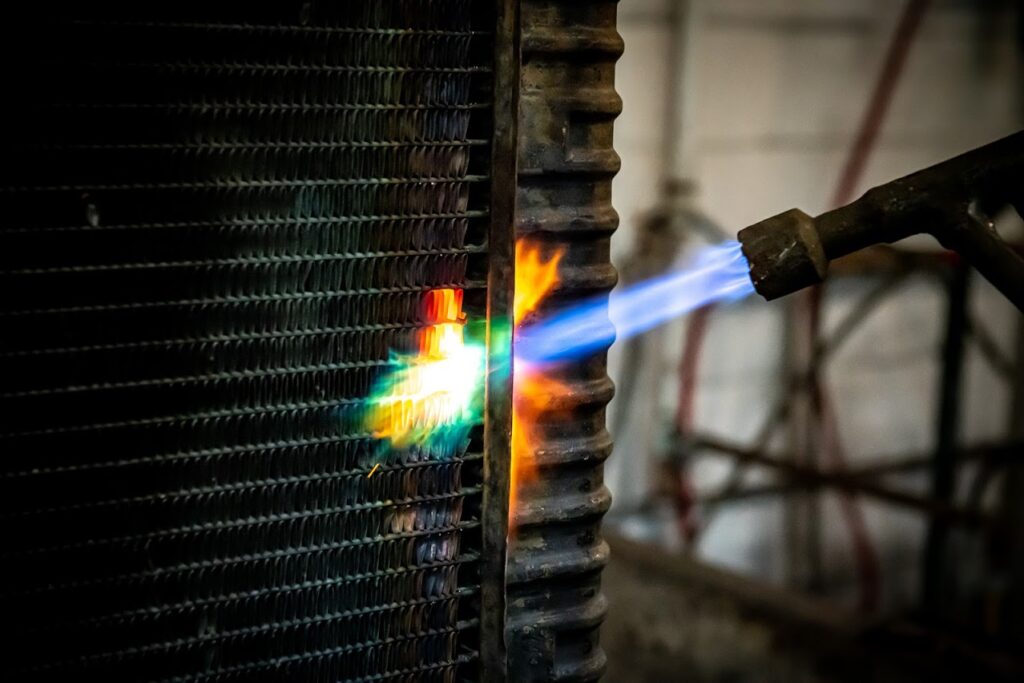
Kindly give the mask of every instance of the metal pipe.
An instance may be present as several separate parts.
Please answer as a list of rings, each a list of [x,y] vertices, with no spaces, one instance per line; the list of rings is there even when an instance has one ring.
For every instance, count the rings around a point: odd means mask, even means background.
[[[931,465],[932,475],[932,499],[948,504],[953,501],[956,485],[957,461],[957,443],[959,432],[960,394],[967,319],[969,279],[969,270],[960,263],[951,274],[948,284],[948,307],[945,337],[942,354],[942,370],[939,409],[936,419],[936,451]],[[943,520],[932,518],[929,524],[922,565],[922,606],[929,611],[936,611],[942,603],[947,564],[945,555],[950,526]]]
[[[795,208],[747,227],[738,236],[750,265],[750,274],[756,290],[769,301],[823,281],[829,262],[872,245],[895,242],[917,233],[932,234],[943,246],[958,253],[1024,312],[1024,259],[1000,238],[988,215],[1011,203],[1024,216],[1024,192],[1019,181],[1024,169],[1024,132],[1020,132],[923,170],[872,189],[856,201],[813,218]]]
[[[1002,523],[1002,532],[999,537],[1007,549],[1006,568],[1010,579],[1006,607],[1006,619],[1007,631],[1018,637],[1024,634],[1024,545],[1018,541],[1024,520],[1024,463],[1015,458],[1005,474],[999,512]],[[1008,416],[1008,425],[1011,436],[1017,439],[1024,439],[1024,316],[1018,322],[1015,347],[1016,364],[1012,382],[1011,404]]]
[[[694,447],[705,448],[715,452],[729,455],[741,462],[772,468],[791,482],[806,487],[824,486],[851,493],[858,493],[901,506],[922,511],[937,519],[969,526],[989,527],[993,521],[991,515],[983,511],[957,506],[949,502],[896,490],[854,474],[843,472],[830,472],[773,457],[760,452],[710,437],[703,436],[693,442]]]
[[[506,574],[510,489],[510,466],[512,411],[512,347],[516,195],[509,191],[492,191],[490,198],[490,224],[487,239],[489,253],[487,298],[487,380],[485,388],[485,417],[480,575],[481,579],[480,668],[478,676],[481,683],[505,683],[508,679],[507,652],[505,636],[506,606]],[[491,177],[494,188],[515,187],[517,169],[520,62],[520,28],[519,3],[514,0],[494,0],[495,24]]]
[[[931,466],[935,453],[924,454],[903,454],[879,457],[878,462],[844,471],[842,476],[860,480],[915,472]],[[697,502],[705,506],[752,498],[786,494],[793,491],[817,487],[820,483],[788,481],[745,488],[730,483],[713,492],[700,495]],[[1021,440],[995,444],[985,443],[957,450],[954,464],[958,467],[968,463],[976,463],[990,470],[1015,464],[1024,445]],[[694,443],[705,446],[712,452],[715,445],[725,445],[734,450],[740,447],[713,440],[707,441],[701,436],[696,436]],[[792,461],[792,456],[782,453],[770,457],[778,461]],[[762,449],[750,448],[746,452],[763,453]]]

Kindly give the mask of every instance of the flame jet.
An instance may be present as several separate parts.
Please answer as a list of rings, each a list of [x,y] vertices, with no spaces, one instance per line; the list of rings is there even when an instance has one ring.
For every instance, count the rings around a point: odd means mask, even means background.
[[[610,298],[598,297],[561,311],[531,325],[518,335],[515,351],[516,363],[539,364],[568,360],[585,356],[610,344],[613,340],[629,338],[709,303],[742,299],[754,292],[747,262],[738,243],[730,241],[701,249],[686,262],[683,268],[613,292]],[[519,278],[517,273],[517,299]]]

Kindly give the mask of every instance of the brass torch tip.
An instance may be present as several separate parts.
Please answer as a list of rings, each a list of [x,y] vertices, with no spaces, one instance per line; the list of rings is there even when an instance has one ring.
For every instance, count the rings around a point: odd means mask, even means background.
[[[756,291],[767,300],[775,299],[823,281],[827,268],[828,262],[812,217],[797,209],[791,209],[741,230],[737,236],[750,267],[750,277]]]

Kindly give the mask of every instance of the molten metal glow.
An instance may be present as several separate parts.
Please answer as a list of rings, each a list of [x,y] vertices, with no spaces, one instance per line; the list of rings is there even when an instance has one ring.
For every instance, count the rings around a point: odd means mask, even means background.
[[[480,409],[478,402],[484,371],[484,350],[481,344],[466,343],[464,336],[465,317],[462,311],[462,290],[440,289],[428,292],[424,299],[424,318],[435,322],[418,332],[418,354],[391,353],[393,369],[378,379],[369,400],[364,420],[367,429],[381,444],[384,455],[397,450],[416,449],[433,458],[453,457],[464,447],[471,425],[478,420]]]
[[[749,275],[749,267],[737,241],[703,248],[680,270],[639,283],[614,292],[609,299],[598,297],[560,312],[531,326],[517,338],[516,361],[537,364],[582,357],[608,346],[617,338],[629,338],[708,303],[742,299],[754,291]],[[517,272],[517,300],[519,280]]]
[[[510,529],[514,529],[517,506],[522,486],[536,480],[537,472],[535,457],[537,446],[541,439],[538,423],[543,413],[550,408],[553,399],[565,391],[564,385],[544,375],[541,369],[528,362],[520,362],[517,342],[513,384],[513,404],[510,477]],[[517,340],[521,323],[540,303],[558,283],[558,265],[563,253],[557,252],[546,260],[542,259],[540,248],[521,239],[516,246],[514,313]]]

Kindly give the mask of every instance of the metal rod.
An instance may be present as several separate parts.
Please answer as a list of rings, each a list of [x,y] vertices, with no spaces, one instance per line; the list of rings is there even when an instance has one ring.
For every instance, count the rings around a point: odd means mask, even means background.
[[[1016,461],[1024,450],[1024,442],[1017,440],[1003,443],[984,443],[961,449],[957,449],[955,462],[959,466],[968,462],[981,461],[990,466],[1002,466]],[[916,471],[931,464],[934,453],[928,454],[898,455],[878,458],[878,462],[851,470],[851,474],[860,477],[875,477]]]
[[[975,316],[969,316],[967,332],[977,348],[993,370],[1000,374],[1007,380],[1012,380],[1016,369],[1014,360],[1008,357],[999,347],[988,328]]]
[[[719,505],[723,503],[740,501],[753,498],[768,497],[786,494],[807,489],[805,485],[793,482],[785,482],[785,483],[765,485],[746,488],[739,488],[727,486],[721,490],[707,494],[699,495],[697,499],[698,504],[705,506]]]
[[[974,214],[973,210],[969,210],[967,217],[948,228],[934,233],[942,245],[960,254],[1020,310],[1024,313],[1024,260],[999,236],[989,218]]]
[[[948,311],[942,357],[942,372],[936,430],[936,448],[932,466],[932,498],[947,505],[953,498],[956,480],[956,451],[959,428],[959,401],[967,320],[969,272],[965,265],[960,264],[952,271],[948,286]],[[936,610],[941,602],[945,577],[945,555],[949,529],[946,520],[932,518],[926,538],[922,570],[922,604],[926,610]]]
[[[875,462],[847,470],[850,477],[865,478],[874,478],[893,475],[911,473],[931,465],[934,455],[933,453],[896,454],[874,457]],[[1024,450],[1024,441],[1013,440],[1008,442],[990,443],[982,443],[957,450],[956,463],[959,466],[972,462],[981,462],[990,467],[1000,467],[1013,464],[1021,459],[1020,455]],[[770,457],[781,459],[790,459],[790,455],[778,454]],[[724,498],[725,486],[720,491],[711,496]],[[763,448],[755,447],[747,450],[764,453]]]
[[[495,0],[494,103],[492,137],[490,216],[488,236],[487,340],[488,358],[485,404],[483,519],[481,569],[480,680],[484,683],[504,683],[507,679],[507,655],[505,639],[506,568],[510,483],[512,396],[512,343],[514,280],[514,248],[517,171],[520,43],[519,0]]]
[[[829,359],[852,333],[900,282],[910,275],[911,270],[907,268],[893,272],[882,282],[861,298],[850,312],[839,323],[828,339],[817,339],[813,349],[811,361],[812,369],[818,367]],[[764,449],[781,424],[789,417],[792,405],[792,398],[795,392],[808,388],[810,377],[808,373],[787,372],[788,381],[780,397],[765,422],[756,441],[759,449]]]
[[[860,476],[844,472],[828,472],[786,461],[712,437],[702,436],[693,440],[694,447],[702,447],[731,456],[745,462],[774,469],[782,475],[804,486],[813,487],[829,487],[850,492],[859,493],[895,504],[924,512],[934,517],[967,526],[989,526],[993,521],[991,516],[981,511],[958,507],[948,502],[939,501],[892,489]]]
[[[1006,569],[1009,576],[1009,587],[1005,610],[1005,622],[1008,632],[1018,636],[1024,632],[1024,545],[1021,541],[1021,531],[1024,527],[1024,459],[1018,457],[1006,471],[1002,487],[1002,497],[999,514],[1002,522],[1001,537],[997,542],[1007,547]],[[1015,347],[1015,371],[1012,380],[1012,392],[1008,415],[1008,432],[1015,438],[1024,440],[1024,315],[1017,320]],[[1024,18],[1020,26],[1024,29]],[[1018,454],[1024,453],[1024,448]]]
[[[907,278],[910,273],[909,269],[889,274],[866,294],[860,298],[853,308],[841,321],[835,328],[831,335],[827,338],[819,337],[816,341],[813,351],[812,362],[815,368],[819,367],[826,359],[834,354],[848,338],[889,295],[895,287]]]

